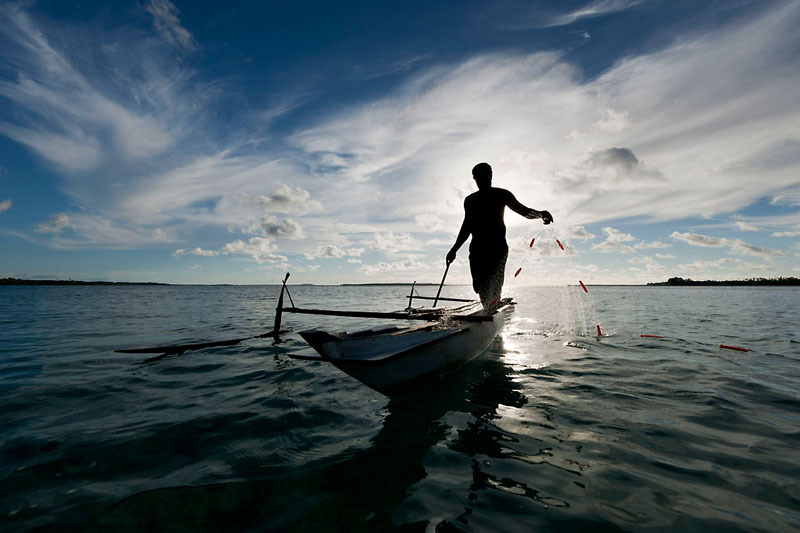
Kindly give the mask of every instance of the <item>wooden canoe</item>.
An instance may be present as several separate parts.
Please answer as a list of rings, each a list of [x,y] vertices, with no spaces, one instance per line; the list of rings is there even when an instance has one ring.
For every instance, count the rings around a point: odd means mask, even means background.
[[[439,319],[408,327],[390,327],[371,329],[350,333],[331,333],[319,330],[308,330],[299,333],[313,349],[288,355],[297,359],[314,359],[329,362],[344,372],[377,391],[388,394],[407,387],[422,379],[441,375],[474,358],[488,347],[503,327],[507,316],[513,310],[514,304],[510,299],[503,299],[495,309],[487,313],[477,302],[441,314]],[[417,310],[421,315],[427,310]]]

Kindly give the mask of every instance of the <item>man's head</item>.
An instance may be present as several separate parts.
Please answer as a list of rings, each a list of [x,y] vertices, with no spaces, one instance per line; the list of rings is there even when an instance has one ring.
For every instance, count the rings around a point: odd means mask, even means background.
[[[480,190],[491,187],[492,175],[492,170],[490,165],[484,161],[474,166],[472,170],[472,175],[475,180],[477,185]]]

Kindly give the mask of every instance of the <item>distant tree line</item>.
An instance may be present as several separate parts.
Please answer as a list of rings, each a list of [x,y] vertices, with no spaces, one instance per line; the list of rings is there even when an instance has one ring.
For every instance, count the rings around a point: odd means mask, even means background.
[[[800,279],[793,277],[763,278],[750,278],[742,280],[707,280],[699,281],[677,277],[671,277],[666,282],[648,283],[648,285],[655,286],[783,286],[800,285]]]
[[[0,281],[0,285],[168,285],[163,283],[145,282],[122,282],[100,281],[87,281],[65,280],[29,280],[13,278],[2,278]]]

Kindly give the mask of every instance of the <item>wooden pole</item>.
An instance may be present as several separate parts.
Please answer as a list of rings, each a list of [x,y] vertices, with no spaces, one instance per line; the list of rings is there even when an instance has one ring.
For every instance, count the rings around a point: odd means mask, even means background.
[[[434,309],[436,307],[443,285],[449,269],[450,263],[448,262],[441,282],[435,299],[433,305]]]

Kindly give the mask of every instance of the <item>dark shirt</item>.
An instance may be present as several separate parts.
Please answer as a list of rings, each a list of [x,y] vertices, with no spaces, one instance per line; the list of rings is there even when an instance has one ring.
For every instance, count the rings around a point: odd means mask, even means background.
[[[467,196],[464,203],[465,217],[472,238],[469,249],[471,254],[482,254],[501,255],[508,251],[506,240],[506,228],[504,224],[504,214],[505,206],[515,201],[513,194],[505,189],[492,187],[487,189],[481,190]]]

